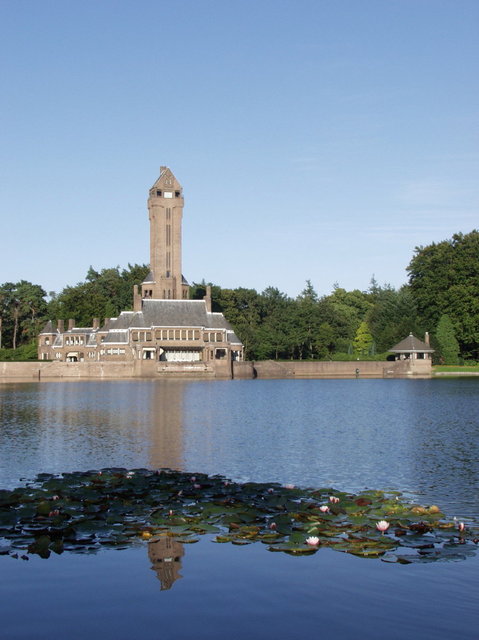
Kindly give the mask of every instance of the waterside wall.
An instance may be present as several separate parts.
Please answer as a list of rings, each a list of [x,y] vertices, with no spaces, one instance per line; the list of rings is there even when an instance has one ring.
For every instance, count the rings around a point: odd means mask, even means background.
[[[139,360],[132,362],[79,362],[75,363],[55,362],[0,362],[0,382],[20,380],[85,379],[101,379],[160,378],[171,377],[209,379],[263,379],[280,378],[287,379],[388,378],[432,377],[431,360],[373,361],[329,362],[293,361],[281,362],[271,360],[250,362],[228,362],[224,361],[183,363],[146,361]]]
[[[72,363],[39,361],[37,362],[0,362],[0,381],[29,380],[70,379],[117,379],[175,377],[213,378],[220,377],[228,378],[232,376],[227,370],[217,369],[209,363],[184,363],[180,364],[172,363],[149,361],[119,362],[78,362]]]
[[[291,378],[298,379],[325,378],[329,379],[340,378],[391,378],[414,377],[431,377],[432,373],[431,360],[411,360],[396,361],[350,361],[346,362],[320,361],[300,361],[280,362],[271,360],[252,363],[257,378]]]

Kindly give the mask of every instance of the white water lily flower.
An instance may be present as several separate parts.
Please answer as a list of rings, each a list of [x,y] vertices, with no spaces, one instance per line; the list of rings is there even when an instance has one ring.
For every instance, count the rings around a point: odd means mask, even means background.
[[[315,536],[311,536],[306,539],[306,544],[310,545],[311,546],[318,546],[319,544],[319,538]]]
[[[384,533],[388,529],[390,525],[387,521],[383,520],[376,522],[376,529],[382,533]]]

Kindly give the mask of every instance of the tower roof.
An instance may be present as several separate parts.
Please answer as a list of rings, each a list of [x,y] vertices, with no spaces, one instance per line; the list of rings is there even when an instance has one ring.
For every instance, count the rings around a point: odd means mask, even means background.
[[[51,334],[56,332],[56,324],[55,324],[50,320],[49,319],[40,333],[39,335],[46,334]]]
[[[142,284],[149,283],[153,283],[155,282],[154,275],[151,268],[146,277],[143,281]]]
[[[173,173],[168,167],[162,166],[160,169],[160,175],[152,187],[152,189],[165,189],[180,190],[183,188]]]

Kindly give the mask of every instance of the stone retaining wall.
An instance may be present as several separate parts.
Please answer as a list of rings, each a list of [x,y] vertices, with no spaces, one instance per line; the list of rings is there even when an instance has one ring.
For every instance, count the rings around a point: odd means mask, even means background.
[[[86,379],[127,379],[171,377],[212,378],[231,378],[231,369],[223,367],[216,367],[214,363],[171,363],[139,360],[131,362],[78,362],[74,363],[56,362],[0,362],[0,382],[20,380]]]
[[[430,377],[432,373],[431,360],[375,361],[351,361],[347,362],[319,361],[299,361],[281,362],[269,360],[271,361],[253,362],[256,378],[285,378],[304,379],[325,378],[329,379],[340,378],[389,378],[412,377]]]
[[[179,377],[185,378],[224,379],[281,378],[285,379],[384,378],[417,377],[432,377],[431,360],[374,361],[331,362],[297,361],[278,362],[273,360],[253,362],[236,362],[230,363],[226,361],[183,363],[148,361],[137,360],[132,362],[80,362],[76,363],[54,362],[0,362],[0,382],[20,380],[84,379],[111,379]]]

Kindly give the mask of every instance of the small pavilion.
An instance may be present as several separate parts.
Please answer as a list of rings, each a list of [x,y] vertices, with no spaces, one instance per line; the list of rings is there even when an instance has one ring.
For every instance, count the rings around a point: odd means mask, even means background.
[[[408,337],[404,339],[390,349],[390,352],[395,353],[395,360],[430,360],[434,351],[430,346],[429,335],[426,331],[424,342],[415,337],[411,332]]]

